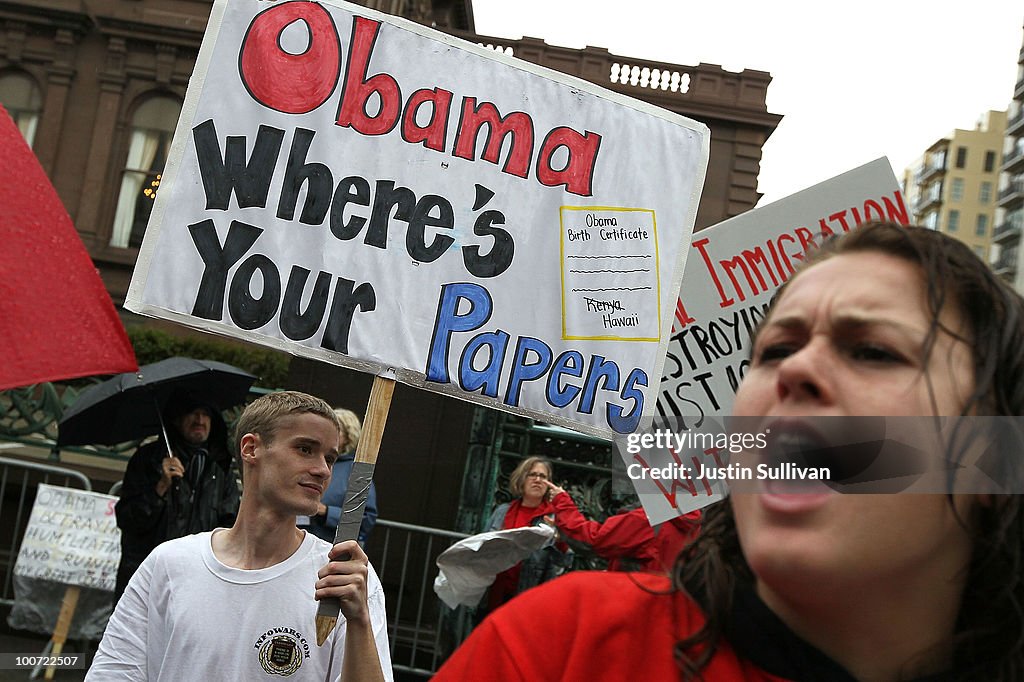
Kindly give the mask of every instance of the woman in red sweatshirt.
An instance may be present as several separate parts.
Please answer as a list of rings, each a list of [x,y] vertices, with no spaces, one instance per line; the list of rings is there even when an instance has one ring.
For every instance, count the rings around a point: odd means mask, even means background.
[[[515,500],[496,506],[488,523],[487,531],[493,531],[532,526],[545,522],[551,522],[554,509],[549,501],[548,484],[553,474],[550,462],[540,457],[532,456],[523,460],[510,475],[509,490]],[[486,597],[486,614],[492,611],[516,595],[563,573],[572,561],[572,555],[566,543],[556,542],[537,551],[520,563],[497,575]]]
[[[562,488],[548,481],[551,503],[554,509],[554,524],[565,538],[586,544],[599,556],[609,561],[608,570],[636,570],[669,574],[676,558],[686,544],[697,536],[701,512],[693,511],[652,528],[642,507],[610,516],[602,522],[587,519],[579,510],[569,494]]]

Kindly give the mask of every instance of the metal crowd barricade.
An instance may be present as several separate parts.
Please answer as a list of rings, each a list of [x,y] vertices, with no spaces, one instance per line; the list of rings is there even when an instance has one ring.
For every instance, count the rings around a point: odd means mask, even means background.
[[[472,626],[472,611],[464,607],[452,610],[443,604],[433,591],[433,582],[438,572],[436,561],[438,555],[457,541],[470,536],[462,533],[378,519],[367,551],[385,588],[392,665],[395,672],[402,672],[430,678],[452,651],[467,637]]]
[[[75,487],[91,492],[91,483],[85,475],[75,470],[36,462],[0,457],[0,568],[4,577],[0,591],[0,604],[11,606],[14,602],[12,576],[22,537],[29,518],[34,497],[34,489],[40,483],[65,487]]]

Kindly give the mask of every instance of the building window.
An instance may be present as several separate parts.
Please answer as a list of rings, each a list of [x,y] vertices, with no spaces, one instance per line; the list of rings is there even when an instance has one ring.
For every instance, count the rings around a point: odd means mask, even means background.
[[[22,74],[7,74],[0,77],[0,102],[8,112],[29,146],[33,144],[41,110],[41,95],[39,89],[31,78]]]
[[[985,248],[979,245],[975,245],[973,248],[975,254],[979,259],[986,260]]]
[[[962,169],[966,167],[967,148],[963,147],[958,147],[956,153],[955,168]]]
[[[984,172],[993,172],[995,168],[996,156],[996,151],[986,151],[985,155],[984,166]]]
[[[951,186],[951,192],[950,201],[959,202],[963,200],[964,188],[964,180],[961,178],[953,178]]]
[[[133,116],[127,157],[123,173],[110,244],[116,247],[138,247],[141,243],[158,189],[175,127],[180,111],[180,104],[177,100],[166,97],[156,97],[148,100],[138,107]]]
[[[991,201],[992,189],[992,183],[985,181],[986,182],[981,182],[979,190],[979,203],[986,204]]]
[[[938,229],[938,216],[937,212],[933,211],[929,211],[924,217],[922,221],[923,226],[933,230]]]
[[[959,226],[960,212],[957,210],[950,210],[948,215],[947,222],[947,232],[956,232]]]
[[[984,236],[987,234],[989,217],[987,214],[978,214],[976,222],[976,236]]]

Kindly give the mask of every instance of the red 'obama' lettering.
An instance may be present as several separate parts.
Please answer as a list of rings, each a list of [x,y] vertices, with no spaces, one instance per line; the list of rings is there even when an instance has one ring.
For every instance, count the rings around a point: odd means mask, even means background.
[[[415,144],[422,143],[425,147],[443,153],[447,134],[447,124],[453,93],[444,89],[434,88],[433,90],[425,89],[418,90],[411,95],[406,105],[402,122],[402,137],[407,142]],[[422,126],[417,123],[417,115],[420,107],[429,102],[432,106],[430,122]]]
[[[563,187],[567,193],[591,197],[597,158],[603,136],[587,129],[582,133],[568,126],[553,126],[546,134],[535,158],[535,123],[530,114],[518,110],[503,116],[496,105],[472,95],[461,95],[460,120],[450,139],[448,126],[456,93],[436,86],[417,84],[406,102],[403,98],[402,88],[396,76],[388,72],[371,73],[370,64],[382,23],[354,15],[351,34],[342,75],[342,49],[337,29],[328,9],[307,0],[293,0],[272,6],[255,17],[244,38],[239,55],[239,70],[243,84],[257,103],[287,114],[306,114],[321,106],[342,82],[335,124],[365,136],[383,136],[398,128],[403,141],[442,153],[450,148],[452,156],[471,162],[480,160],[498,165],[503,149],[506,156],[501,172],[527,179],[533,165],[536,181],[547,187]],[[301,23],[309,44],[301,54],[292,54],[283,47],[282,36],[292,25]],[[478,158],[478,137],[486,126],[487,135]],[[429,104],[430,118],[421,115]]]
[[[528,175],[533,148],[534,131],[532,121],[528,115],[522,112],[514,112],[502,117],[493,103],[484,102],[477,105],[475,97],[467,97],[463,99],[462,113],[453,152],[454,156],[474,161],[476,144],[480,129],[483,125],[487,126],[488,132],[483,153],[481,158],[495,164],[499,163],[499,154],[506,136],[512,134],[512,140],[503,171],[524,178]]]
[[[568,127],[560,127],[552,130],[545,139],[538,156],[537,177],[540,183],[547,186],[565,185],[570,193],[590,197],[595,162],[602,136],[588,131],[583,135]],[[551,165],[552,157],[561,146],[568,150],[568,160],[564,168],[556,171]]]
[[[396,79],[389,74],[382,73],[366,78],[370,57],[381,24],[362,17],[354,17],[352,35],[346,71],[346,78],[336,123],[342,127],[351,127],[364,135],[373,136],[386,134],[394,128],[401,113],[401,91]],[[380,108],[375,116],[367,116],[366,105],[372,94],[378,94]]]
[[[328,12],[318,4],[310,2],[290,2],[267,9],[255,17],[247,30],[239,57],[239,69],[242,82],[252,97],[266,107],[289,114],[302,114],[310,112],[324,103],[334,90],[340,65],[340,44],[333,20]],[[308,43],[306,50],[299,54],[292,54],[286,51],[280,41],[283,31],[295,22],[302,22],[307,29]],[[282,88],[281,83],[302,83],[303,87]]]

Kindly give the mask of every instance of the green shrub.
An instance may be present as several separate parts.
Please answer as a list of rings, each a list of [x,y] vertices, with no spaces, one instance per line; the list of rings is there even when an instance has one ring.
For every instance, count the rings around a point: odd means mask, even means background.
[[[213,338],[193,337],[179,337],[160,330],[138,326],[128,326],[127,331],[140,366],[174,356],[180,356],[219,361],[233,365],[258,376],[255,385],[267,388],[278,388],[285,385],[291,356],[281,352]]]

